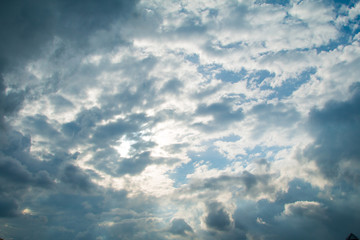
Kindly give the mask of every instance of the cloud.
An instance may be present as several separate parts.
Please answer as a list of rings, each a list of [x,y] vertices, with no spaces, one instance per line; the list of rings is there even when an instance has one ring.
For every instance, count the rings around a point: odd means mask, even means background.
[[[169,232],[173,233],[172,234],[185,236],[189,233],[192,233],[193,231],[193,229],[183,220],[185,219],[173,219],[171,222],[171,227],[169,228]]]
[[[283,214],[286,215],[295,215],[300,217],[305,216],[303,217],[317,218],[321,217],[322,218],[326,217],[324,214],[323,208],[320,203],[316,202],[304,201],[296,201],[298,202],[287,204],[285,204],[285,208]]]
[[[195,114],[199,116],[211,116],[212,118],[209,122],[205,123],[195,123],[194,125],[195,127],[199,127],[205,131],[213,131],[217,129],[225,128],[230,124],[233,122],[241,121],[242,120],[244,116],[241,108],[237,109],[238,110],[233,110],[230,104],[225,102],[221,103],[213,103],[209,105],[202,105],[198,106],[198,107]]]
[[[94,143],[100,145],[100,144],[104,144],[106,145],[110,143],[108,142],[114,141],[119,138],[123,135],[129,132],[135,131],[138,127],[132,123],[119,119],[118,121],[101,126],[97,127],[94,133],[92,140]]]
[[[6,196],[2,196],[0,202],[0,217],[15,217],[17,214],[18,216],[18,205],[15,199],[7,198]]]
[[[359,183],[358,118],[359,93],[358,88],[359,38],[357,21],[359,4],[334,2],[296,1],[169,1],[91,0],[85,4],[80,1],[4,1],[0,10],[1,31],[0,64],[0,235],[6,239],[199,239],[307,239],[316,238],[343,239],[359,225]]]
[[[74,190],[78,190],[86,192],[89,192],[93,187],[93,185],[90,180],[89,176],[82,171],[82,170],[77,167],[73,165],[69,165],[67,166],[66,166],[60,178],[63,182],[70,185]]]
[[[117,172],[117,173],[121,175],[126,174],[132,174],[130,175],[136,174],[142,172],[145,168],[145,167],[151,163],[150,152],[145,152],[138,155],[132,156],[131,158],[123,159],[122,160],[119,165]]]
[[[338,101],[330,101],[326,103],[323,109],[313,109],[309,115],[309,130],[316,140],[306,148],[304,154],[310,161],[314,160],[318,166],[322,174],[326,177],[335,181],[338,179],[347,180],[354,183],[358,182],[359,176],[354,169],[358,169],[360,153],[357,146],[357,142],[359,142],[359,125],[358,121],[359,113],[357,106],[360,100],[359,95],[358,84],[354,84],[352,91],[352,97],[347,101],[340,102]]]
[[[229,215],[220,203],[214,202],[208,204],[207,209],[208,207],[208,213],[205,218],[204,220],[206,224],[206,226],[212,229],[222,231],[226,231],[230,229],[232,221]]]
[[[258,120],[258,125],[254,127],[253,134],[254,137],[258,137],[264,133],[267,129],[272,129],[278,127],[283,129],[289,127],[293,127],[300,118],[301,117],[299,113],[296,109],[286,105],[280,103],[275,105],[273,104],[260,104],[256,105],[252,108],[250,112],[254,114]]]

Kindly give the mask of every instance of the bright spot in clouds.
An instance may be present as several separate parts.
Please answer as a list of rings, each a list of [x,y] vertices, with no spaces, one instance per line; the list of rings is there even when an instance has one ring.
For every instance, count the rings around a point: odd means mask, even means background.
[[[27,215],[33,215],[33,213],[31,209],[27,208],[25,208],[22,212],[22,214]]]
[[[360,214],[360,150],[360,82],[360,3],[355,1],[325,0],[273,0],[235,1],[199,0],[190,1],[136,0],[73,1],[67,0],[5,0],[0,3],[0,219],[0,238],[7,239],[223,239],[265,240],[299,239],[345,239],[351,231],[359,236]]]

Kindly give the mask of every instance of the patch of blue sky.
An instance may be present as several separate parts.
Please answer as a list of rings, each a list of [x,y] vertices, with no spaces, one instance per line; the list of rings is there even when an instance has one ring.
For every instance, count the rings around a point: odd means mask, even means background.
[[[247,75],[247,71],[243,68],[242,67],[241,71],[237,72],[225,70],[222,70],[214,76],[218,79],[219,79],[224,82],[228,82],[235,83],[245,79],[246,75]]]
[[[216,140],[219,140],[227,142],[235,142],[241,139],[241,137],[237,135],[231,134],[231,135],[223,137],[219,139]]]
[[[265,70],[259,70],[248,75],[247,78],[247,87],[249,88],[253,88],[257,87],[263,90],[271,89],[271,87],[267,84],[263,84],[263,81],[268,78],[273,78],[275,77],[275,73],[270,73],[269,71]]]
[[[231,93],[227,94],[224,98],[233,99],[235,99],[235,102],[233,102],[237,105],[240,105],[246,102],[251,102],[251,99],[248,99],[245,94],[241,93],[240,94],[236,93]]]
[[[193,161],[189,161],[188,163],[184,164],[183,164],[175,169],[175,171],[170,173],[169,176],[170,178],[174,180],[174,187],[179,187],[182,185],[187,183],[187,175],[193,173],[194,171],[194,166],[195,162]]]
[[[340,28],[342,29],[339,29],[340,34],[339,34],[338,38],[330,40],[328,44],[319,46],[314,48],[317,52],[318,53],[323,52],[323,51],[327,52],[331,51],[335,49],[339,46],[342,45],[346,45],[350,43],[351,43],[352,37],[358,33],[360,28],[354,29],[354,26],[351,26],[356,24],[353,20],[349,25],[345,25]],[[355,33],[354,31],[355,29]]]
[[[279,99],[283,99],[292,95],[293,92],[295,91],[302,85],[310,80],[312,75],[316,73],[316,67],[312,67],[300,73],[298,77],[294,78],[290,78],[285,81],[284,82],[281,86],[274,88],[274,92],[271,97],[275,97]]]
[[[322,51],[330,51],[335,49],[340,45],[344,45],[351,44],[352,40],[352,39],[356,34],[360,32],[359,22],[360,20],[360,15],[359,15],[354,19],[350,19],[349,22],[345,25],[343,25],[339,28],[338,29],[339,33],[338,38],[330,40],[328,44],[320,46],[315,48],[316,49],[318,53]],[[353,1],[335,1],[335,6],[337,6],[340,8],[342,4],[349,5],[349,7],[353,7],[354,5]],[[338,16],[342,15],[345,16],[348,14],[341,11],[337,11]]]
[[[349,31],[350,29],[349,33],[351,33],[353,37],[354,36],[358,33],[360,32],[360,28],[359,24],[360,20],[360,14],[355,17],[355,18],[350,21],[349,22]]]
[[[209,64],[205,65],[199,65],[197,69],[198,72],[203,75],[206,79],[211,80],[213,78],[214,74],[216,74],[221,71],[222,67],[221,65],[217,64]]]
[[[194,172],[194,165],[201,162],[208,165],[210,169],[216,169],[220,170],[225,168],[229,163],[228,159],[217,150],[217,147],[213,146],[211,141],[211,143],[206,143],[206,145],[211,145],[206,151],[200,152],[189,151],[187,154],[191,161],[176,168],[175,171],[169,174],[170,178],[175,181],[174,186],[177,187],[188,182],[186,176]],[[225,139],[231,141],[235,141],[239,139],[237,136],[231,136],[233,135],[221,139],[223,140]]]
[[[217,17],[219,13],[219,10],[218,9],[210,8],[208,12],[208,17]]]
[[[188,152],[188,156],[193,160],[191,161],[198,162],[203,161],[208,164],[209,168],[214,168],[219,170],[223,169],[227,166],[229,162],[226,158],[226,157],[221,154],[215,146],[209,146],[206,151],[200,152]]]
[[[221,48],[226,49],[231,49],[235,48],[236,49],[243,48],[245,45],[245,47],[249,45],[245,42],[241,41],[238,42],[236,42],[225,45],[220,44],[216,44]]]
[[[305,27],[309,26],[308,25],[308,23],[307,23],[299,18],[298,18],[294,16],[289,13],[286,13],[286,15],[283,19],[283,24],[288,24],[288,22],[292,22],[290,23],[295,24],[300,27],[300,26]]]
[[[329,41],[329,43],[328,44],[319,46],[314,48],[317,52],[319,54],[321,52],[327,52],[331,51],[335,49],[340,45],[345,45],[349,43],[350,37],[350,36],[343,34],[338,38],[339,39]]]
[[[258,0],[254,2],[257,4],[263,4],[263,3],[275,5],[280,5],[285,6],[289,4],[290,2],[290,0]]]
[[[190,63],[199,64],[200,62],[199,55],[197,54],[190,54],[192,55],[187,55],[185,56],[185,60],[192,62]]]
[[[334,5],[336,9],[340,9],[342,6],[343,5],[350,7],[353,7],[357,1],[351,0],[333,0]]]

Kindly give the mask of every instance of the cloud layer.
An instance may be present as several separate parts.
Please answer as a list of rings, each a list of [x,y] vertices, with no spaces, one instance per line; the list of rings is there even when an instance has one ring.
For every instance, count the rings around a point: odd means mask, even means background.
[[[2,41],[0,48],[0,237],[6,239],[257,239],[344,239],[351,232],[359,235],[360,211],[359,207],[360,153],[358,147],[360,132],[359,89],[360,37],[359,32],[360,4],[350,1],[202,1],[137,1],[117,0],[95,1],[37,1],[2,1],[0,9],[0,34]]]

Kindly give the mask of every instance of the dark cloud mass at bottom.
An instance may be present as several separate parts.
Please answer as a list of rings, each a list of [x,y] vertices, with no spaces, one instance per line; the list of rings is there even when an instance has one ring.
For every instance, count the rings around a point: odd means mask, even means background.
[[[99,1],[4,0],[0,5],[0,238],[9,239],[231,239],[257,240],[308,239],[344,239],[351,232],[360,236],[360,187],[360,139],[359,28],[356,23],[359,18],[360,4],[346,1],[239,1],[219,2],[198,0],[189,2],[111,0]]]

